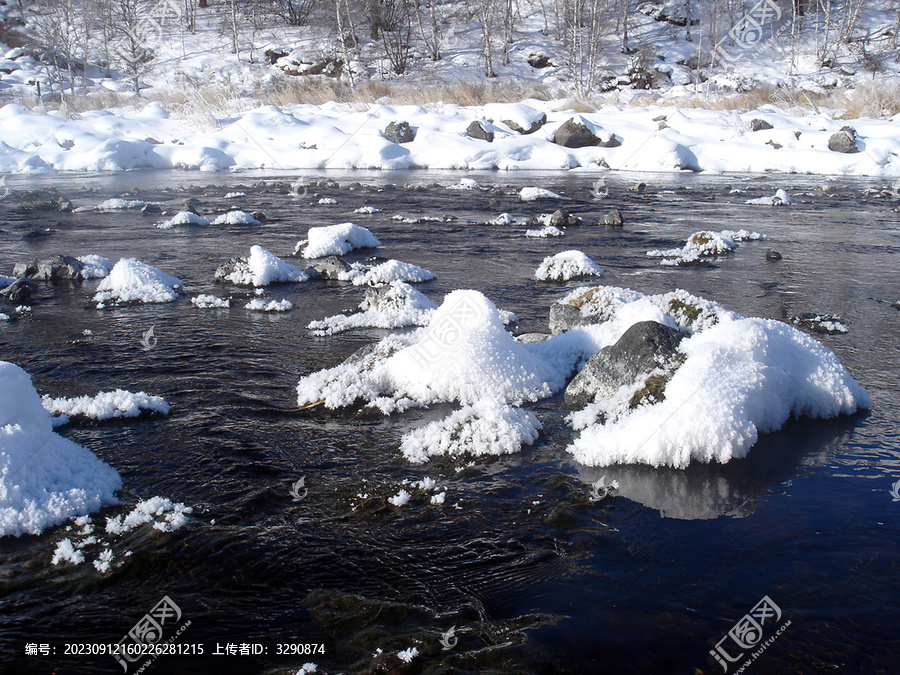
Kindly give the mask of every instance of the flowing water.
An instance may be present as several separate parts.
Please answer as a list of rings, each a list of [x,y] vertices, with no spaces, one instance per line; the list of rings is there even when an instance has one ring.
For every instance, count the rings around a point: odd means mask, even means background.
[[[198,310],[185,295],[172,303],[97,310],[89,300],[96,283],[41,285],[31,317],[0,326],[0,357],[26,368],[40,393],[73,397],[118,387],[161,395],[173,406],[169,416],[63,426],[60,433],[88,447],[123,476],[122,504],[93,517],[95,525],[156,494],[193,506],[190,523],[172,534],[140,527],[112,544],[117,567],[102,575],[93,566],[49,563],[65,528],[0,541],[0,672],[123,673],[112,656],[65,655],[63,642],[117,642],[166,595],[191,623],[178,642],[206,644],[204,656],[163,656],[150,667],[159,672],[292,672],[310,660],[323,672],[496,673],[724,673],[709,652],[766,595],[790,622],[745,673],[896,673],[900,510],[889,491],[900,476],[900,405],[900,290],[897,279],[900,245],[896,201],[877,182],[837,179],[818,197],[821,179],[793,176],[643,175],[646,190],[633,190],[638,177],[610,174],[608,198],[594,198],[590,174],[471,174],[485,189],[449,190],[459,174],[437,173],[305,175],[303,181],[328,178],[339,185],[290,189],[295,176],[131,173],[9,180],[12,193],[0,202],[0,273],[22,260],[60,253],[137,258],[184,280],[187,292],[235,296],[230,310]],[[450,405],[385,417],[352,411],[297,410],[294,387],[301,376],[335,364],[387,332],[364,328],[331,337],[313,337],[306,324],[357,306],[365,291],[342,282],[316,281],[268,288],[270,298],[291,300],[294,311],[272,315],[242,309],[247,291],[213,283],[216,266],[257,244],[286,257],[309,227],[349,221],[371,228],[384,244],[377,254],[424,266],[438,277],[417,287],[436,300],[456,288],[475,288],[518,317],[517,332],[546,331],[549,304],[584,282],[546,283],[532,277],[544,256],[577,248],[605,267],[604,283],[656,294],[682,287],[745,315],[785,320],[805,312],[839,314],[850,327],[845,335],[818,335],[868,390],[876,403],[872,411],[830,421],[799,420],[762,437],[746,459],[674,470],[633,467],[589,469],[576,465],[565,450],[572,437],[560,396],[527,406],[545,425],[540,440],[513,456],[409,465],[397,450],[403,433],[453,410]],[[162,217],[130,212],[37,213],[20,210],[16,190],[54,188],[82,207],[116,196],[162,202],[170,213],[191,196],[208,212],[234,205],[269,216],[261,226],[155,228]],[[626,219],[625,228],[571,227],[562,239],[524,239],[524,227],[480,224],[505,211],[520,217],[555,209],[549,202],[519,203],[515,193],[526,184],[556,189],[572,212],[601,214],[618,206]],[[769,235],[701,267],[664,268],[645,251],[678,246],[692,231],[745,228]],[[385,499],[427,475],[446,489],[446,504],[434,507],[420,490],[399,510]],[[743,203],[783,186],[796,196],[792,207],[762,207]],[[261,643],[269,651],[256,656],[215,656],[215,643]],[[278,643],[323,643],[325,655],[277,655]],[[604,476],[621,484],[617,495],[592,502],[591,483]],[[53,643],[52,656],[25,656],[25,643]],[[402,223],[393,215],[441,217],[445,222]],[[405,665],[394,655],[415,645],[420,655]],[[296,502],[290,488],[303,476],[307,496]],[[145,350],[140,339],[151,326],[159,342]],[[383,209],[372,216],[352,213],[365,203]],[[765,259],[770,247],[784,255],[778,263]],[[347,256],[362,261],[372,250]]]

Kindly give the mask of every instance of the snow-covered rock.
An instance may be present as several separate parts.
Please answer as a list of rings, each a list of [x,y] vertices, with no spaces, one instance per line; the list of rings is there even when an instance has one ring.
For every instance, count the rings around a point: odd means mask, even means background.
[[[129,302],[158,303],[174,301],[184,285],[181,280],[133,258],[119,260],[98,286],[94,298],[99,307],[109,302],[125,303]]]
[[[366,298],[359,306],[360,312],[352,314],[340,314],[318,321],[311,322],[307,327],[317,335],[329,335],[360,327],[373,327],[388,329],[427,324],[437,306],[434,302],[408,284],[401,281],[392,281],[387,287],[367,289]]]
[[[137,417],[147,410],[165,415],[171,410],[169,405],[161,396],[149,395],[144,392],[132,392],[121,389],[111,391],[102,391],[94,396],[83,396],[71,398],[54,398],[49,395],[42,396],[42,405],[47,412],[68,417],[77,416],[98,420],[127,417]]]
[[[725,230],[720,232],[708,231],[697,232],[691,235],[681,249],[653,250],[647,252],[647,256],[664,258],[659,264],[670,266],[696,264],[706,258],[727,254],[736,248],[736,242],[765,239],[764,235],[742,229],[737,231]]]
[[[256,287],[267,286],[273,283],[279,283],[300,282],[308,280],[308,275],[297,267],[285,262],[267,250],[255,244],[251,248],[249,257],[232,259],[217,269],[215,278],[239,285],[251,285]]]
[[[603,269],[582,252],[577,250],[568,250],[545,258],[535,272],[535,279],[542,280],[564,281],[583,276],[603,276]]]
[[[101,506],[116,503],[115,492],[121,488],[121,480],[117,472],[85,448],[53,432],[49,413],[45,410],[28,374],[13,363],[0,362],[0,536],[28,534],[37,534],[72,517],[98,510]]]
[[[334,255],[343,255],[354,249],[361,248],[373,248],[381,246],[380,241],[366,228],[348,222],[331,226],[309,228],[307,239],[298,243],[294,253],[301,254],[304,258],[311,259]]]

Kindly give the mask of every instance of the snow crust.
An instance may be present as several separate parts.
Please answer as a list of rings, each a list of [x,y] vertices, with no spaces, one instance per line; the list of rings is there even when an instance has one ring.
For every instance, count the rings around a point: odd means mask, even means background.
[[[183,285],[181,280],[133,258],[119,260],[105,278],[98,285],[94,300],[98,302],[98,307],[110,301],[119,302],[163,303],[175,300]]]
[[[379,240],[366,228],[348,222],[336,225],[310,228],[307,234],[307,241],[298,243],[297,252],[301,250],[304,258],[311,259],[334,255],[343,255],[354,249],[361,248],[373,248],[381,246]]]
[[[583,276],[603,276],[603,269],[582,252],[577,250],[567,250],[544,259],[535,273],[535,279],[542,280],[564,281]]]

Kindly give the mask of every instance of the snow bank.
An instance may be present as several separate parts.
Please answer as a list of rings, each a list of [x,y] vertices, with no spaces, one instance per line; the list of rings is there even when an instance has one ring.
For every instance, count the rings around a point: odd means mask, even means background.
[[[415,325],[425,325],[430,319],[437,305],[423,294],[404,282],[392,281],[387,290],[375,295],[367,295],[366,299],[358,306],[361,312],[348,315],[340,314],[318,321],[311,322],[307,327],[316,335],[329,335],[360,327],[372,327],[391,329]]]
[[[419,283],[435,279],[436,275],[421,267],[408,263],[396,260],[389,260],[376,266],[371,266],[360,263],[354,263],[350,269],[337,275],[339,280],[350,281],[355,285],[366,285],[377,286],[399,281],[410,283]]]
[[[603,269],[582,252],[577,250],[568,250],[546,258],[542,262],[535,273],[535,278],[542,280],[564,281],[583,276],[603,276]]]
[[[367,229],[348,222],[331,226],[309,228],[306,240],[297,244],[296,252],[302,251],[303,257],[309,259],[318,258],[333,255],[343,255],[356,248],[373,248],[381,246],[379,240]]]
[[[404,436],[401,445],[401,452],[412,463],[423,463],[437,455],[458,456],[467,453],[476,456],[510,454],[518,452],[523,444],[530,444],[536,440],[542,427],[536,417],[531,413],[512,406],[496,399],[482,399],[469,406],[465,406],[447,417],[414,430]]]
[[[49,413],[70,416],[81,416],[96,420],[126,417],[137,417],[144,411],[152,411],[167,415],[171,407],[162,397],[139,392],[135,393],[120,389],[113,391],[100,392],[94,396],[83,396],[71,398],[54,398],[47,394],[42,397],[43,408]]]
[[[99,284],[94,299],[100,308],[110,301],[125,302],[159,303],[174,301],[183,286],[183,281],[135,259],[120,259],[105,278]]]
[[[28,534],[36,534],[69,518],[98,510],[101,506],[116,503],[115,492],[121,488],[121,480],[117,472],[85,448],[53,432],[49,415],[44,409],[28,374],[19,367],[7,362],[0,362],[0,536]]]
[[[664,257],[660,264],[670,266],[695,264],[706,258],[729,253],[736,248],[736,242],[762,239],[766,237],[758,233],[742,229],[738,231],[725,230],[720,232],[703,231],[692,234],[681,249],[657,250],[647,251],[647,257]]]
[[[224,278],[238,285],[268,286],[273,283],[300,282],[308,280],[309,276],[295,266],[283,261],[267,250],[257,245],[251,247],[249,258],[238,261],[233,271]]]

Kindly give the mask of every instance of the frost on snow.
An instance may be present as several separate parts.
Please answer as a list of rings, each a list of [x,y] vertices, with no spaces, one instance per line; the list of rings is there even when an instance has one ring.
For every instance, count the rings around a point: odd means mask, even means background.
[[[367,229],[348,222],[331,226],[309,228],[307,239],[298,243],[294,253],[302,253],[304,258],[311,259],[334,255],[343,255],[356,248],[373,248],[381,246],[379,240]]]
[[[106,277],[114,266],[113,261],[101,256],[92,254],[77,257],[77,259],[84,264],[81,272],[84,279],[93,279]]]
[[[340,314],[318,321],[311,322],[307,327],[316,335],[327,335],[334,334],[354,328],[365,327],[373,327],[389,329],[415,325],[424,325],[429,321],[437,305],[423,294],[408,284],[400,281],[393,281],[387,289],[378,292],[370,291],[365,299],[359,306],[360,312],[348,315]]]
[[[191,299],[192,304],[193,304],[199,308],[230,308],[230,298],[222,298],[209,294],[201,294]]]
[[[283,261],[267,250],[257,245],[251,247],[249,258],[240,258],[235,264],[234,270],[223,278],[237,285],[267,286],[273,283],[300,282],[308,280],[308,275],[295,266]]]
[[[648,251],[647,256],[664,258],[659,264],[671,266],[696,264],[704,258],[726,254],[736,248],[736,242],[762,239],[766,237],[758,233],[743,229],[736,231],[726,230],[721,232],[703,231],[692,234],[681,249],[657,250]]]
[[[535,278],[542,280],[564,281],[583,276],[603,276],[603,269],[582,252],[577,250],[568,250],[546,258],[542,262],[535,273]]]
[[[397,507],[401,507],[407,504],[410,500],[411,496],[409,492],[403,489],[401,489],[397,494],[392,497],[388,498],[388,502]]]
[[[251,300],[244,305],[244,309],[254,311],[277,312],[286,312],[293,309],[293,304],[285,298],[279,301],[273,300],[267,301],[257,298]]]
[[[426,327],[408,335],[392,335],[352,356],[344,364],[305,376],[297,386],[299,406],[321,401],[331,409],[361,401],[387,414],[439,402],[457,402],[464,407],[446,418],[406,434],[402,450],[410,460],[421,462],[436,454],[513,452],[522,444],[532,441],[539,428],[536,418],[511,406],[544,398],[560,390],[581,364],[603,347],[614,344],[631,326],[640,321],[657,321],[688,334],[679,346],[680,361],[665,373],[664,396],[629,405],[641,382],[627,385],[615,396],[570,415],[570,421],[581,433],[568,449],[581,464],[598,466],[616,463],[642,463],[683,468],[693,461],[725,461],[745,455],[760,433],[778,429],[792,416],[831,417],[871,406],[871,399],[829,350],[802,332],[782,322],[744,317],[681,290],[652,297],[626,288],[580,287],[561,300],[578,308],[586,323],[542,342],[519,345],[503,328],[497,308],[476,291],[455,291],[447,296]]]
[[[170,410],[170,406],[162,397],[149,395],[144,392],[135,393],[120,389],[113,391],[100,392],[95,396],[83,396],[72,398],[54,398],[48,395],[42,397],[43,408],[52,414],[58,414],[68,416],[81,416],[97,420],[126,417],[136,417],[146,410],[158,412],[166,416]]]
[[[28,534],[39,534],[46,528],[60,523],[71,517],[86,514],[99,509],[103,505],[117,503],[114,494],[121,486],[121,480],[117,472],[85,448],[53,432],[49,415],[44,409],[27,373],[12,363],[0,362],[0,536]]]
[[[344,281],[349,281],[356,285],[368,285],[375,286],[387,284],[397,281],[412,283],[419,283],[435,279],[436,275],[421,267],[408,263],[396,260],[389,260],[374,266],[370,266],[363,263],[353,263],[350,269],[340,273],[338,279]]]
[[[174,301],[183,286],[182,281],[136,259],[120,259],[105,278],[99,283],[94,299],[101,306],[110,301],[125,302],[159,303]]]
[[[177,530],[188,522],[187,516],[194,510],[180,502],[176,503],[165,497],[156,496],[137,503],[129,513],[107,518],[105,530],[108,534],[118,535],[135,529],[141,525],[151,522],[154,529],[164,532],[171,532]]]
[[[541,424],[532,413],[509,405],[495,399],[483,399],[470,406],[465,406],[442,420],[435,421],[406,434],[401,442],[401,452],[411,463],[423,463],[436,455],[458,456],[467,453],[473,455],[491,455],[510,454],[518,452],[523,444],[530,444],[537,439]]]
[[[419,653],[416,647],[411,647],[411,648],[398,652],[398,658],[406,663],[411,663],[412,661]]]
[[[530,229],[526,230],[525,235],[526,237],[535,238],[559,237],[564,235],[563,231],[556,227],[551,225],[545,225],[540,229]]]

